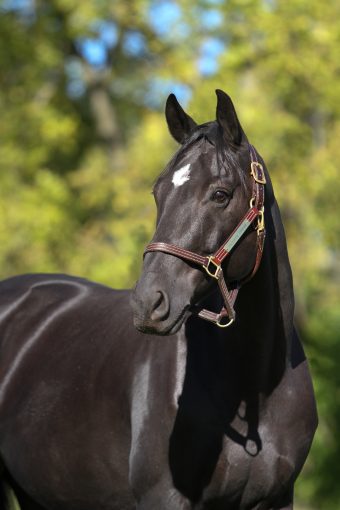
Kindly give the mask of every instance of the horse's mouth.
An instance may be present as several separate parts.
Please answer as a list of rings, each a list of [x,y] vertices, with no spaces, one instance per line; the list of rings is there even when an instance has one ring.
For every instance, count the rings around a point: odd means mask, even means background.
[[[190,305],[186,305],[182,310],[172,322],[166,321],[154,322],[150,320],[136,316],[134,318],[134,325],[137,330],[145,334],[150,334],[163,336],[167,336],[175,334],[178,332],[184,323],[191,314]]]

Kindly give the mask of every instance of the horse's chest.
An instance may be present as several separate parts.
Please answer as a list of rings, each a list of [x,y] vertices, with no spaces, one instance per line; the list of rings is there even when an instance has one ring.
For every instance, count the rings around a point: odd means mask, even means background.
[[[203,499],[211,499],[222,498],[229,501],[240,500],[244,502],[248,500],[265,500],[267,496],[276,491],[281,484],[278,480],[278,473],[280,470],[280,456],[274,448],[271,452],[269,447],[257,454],[257,457],[252,457],[242,446],[235,444],[225,446],[221,454],[213,476],[211,481],[204,491],[203,495]],[[289,480],[288,468],[287,471],[288,476],[283,476],[281,482],[285,483]]]
[[[223,439],[222,448],[213,474],[209,483],[204,489],[202,495],[203,508],[215,509],[228,508],[228,504],[237,503],[239,508],[255,508],[257,502],[264,502],[276,497],[288,483],[294,470],[294,466],[280,437],[275,432],[269,425],[265,424],[253,430],[249,423],[237,417],[232,423]]]
[[[228,508],[232,504],[238,504],[238,508],[252,508],[259,501],[264,501],[276,494],[287,484],[292,473],[293,468],[281,439],[271,422],[258,420],[256,415],[246,419],[239,411],[229,425],[225,425],[218,419],[208,412],[195,420],[189,420],[184,410],[179,410],[170,441],[170,467],[175,486],[191,501],[200,501],[200,509],[218,510]]]

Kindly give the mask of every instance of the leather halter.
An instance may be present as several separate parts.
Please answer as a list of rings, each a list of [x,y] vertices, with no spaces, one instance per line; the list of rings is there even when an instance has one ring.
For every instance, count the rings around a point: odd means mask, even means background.
[[[250,201],[250,206],[247,212],[234,230],[216,252],[209,256],[203,256],[172,244],[160,242],[150,243],[146,248],[144,253],[159,251],[187,260],[203,268],[209,276],[217,280],[224,301],[224,305],[219,313],[213,312],[203,309],[198,312],[198,316],[215,324],[220,327],[228,327],[234,322],[236,315],[234,308],[234,304],[240,287],[254,276],[260,264],[262,256],[265,237],[264,210],[264,199],[265,195],[264,186],[266,182],[263,166],[258,162],[256,152],[253,146],[249,144],[250,157],[251,161],[251,169],[250,173],[253,179],[252,197]],[[221,264],[256,219],[257,243],[256,241],[257,251],[255,264],[251,273],[244,279],[236,284],[235,288],[229,290],[225,281],[223,271]]]

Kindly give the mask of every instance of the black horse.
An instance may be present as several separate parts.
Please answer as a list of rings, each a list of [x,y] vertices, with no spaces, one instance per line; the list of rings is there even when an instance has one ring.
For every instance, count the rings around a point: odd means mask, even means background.
[[[128,290],[116,291],[83,279],[60,275],[21,275],[0,283],[0,446],[2,482],[13,489],[23,510],[181,510],[293,509],[293,486],[308,454],[317,422],[314,398],[307,362],[293,324],[294,303],[291,273],[283,228],[270,180],[261,158],[247,141],[229,96],[218,90],[217,120],[198,126],[182,109],[172,94],[167,101],[166,115],[170,132],[182,146],[156,182],[154,193],[158,209],[157,227],[152,244],[146,249],[143,272],[134,292]],[[6,509],[6,492],[2,490],[0,509]]]

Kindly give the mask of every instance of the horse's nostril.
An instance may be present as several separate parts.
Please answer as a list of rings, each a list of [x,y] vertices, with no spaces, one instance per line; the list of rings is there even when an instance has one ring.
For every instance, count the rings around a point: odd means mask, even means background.
[[[167,294],[161,291],[157,291],[155,294],[155,299],[153,304],[151,308],[151,312],[150,316],[151,320],[155,321],[156,320],[162,320],[166,319],[169,313],[169,300]]]
[[[164,294],[160,291],[157,291],[156,294],[156,298],[152,306],[152,311],[156,310],[162,303],[164,298]]]

